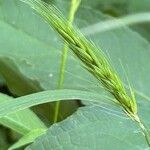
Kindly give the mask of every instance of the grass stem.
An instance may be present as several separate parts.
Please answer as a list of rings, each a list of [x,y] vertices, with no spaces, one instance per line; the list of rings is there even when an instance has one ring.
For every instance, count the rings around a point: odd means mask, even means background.
[[[64,84],[65,73],[66,61],[67,63],[68,48],[69,48],[67,42],[66,44],[65,42],[64,47],[62,51],[61,63],[60,68],[59,78],[58,85],[58,89],[62,89]],[[71,3],[71,5],[68,18],[69,24],[72,24],[74,19],[75,14],[80,3],[80,0],[72,0]],[[55,124],[58,120],[59,115],[59,111],[61,103],[60,101],[57,101],[55,107],[54,118],[54,122]]]
[[[145,127],[143,123],[141,121],[139,117],[138,116],[135,118],[138,118],[134,120],[138,123],[138,124],[142,131],[148,145],[150,148],[150,136],[148,131]]]

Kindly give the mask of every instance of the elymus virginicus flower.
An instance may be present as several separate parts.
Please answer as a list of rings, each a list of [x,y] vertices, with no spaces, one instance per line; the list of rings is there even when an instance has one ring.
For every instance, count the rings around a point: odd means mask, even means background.
[[[106,90],[110,92],[124,109],[131,117],[136,115],[137,111],[137,107],[135,98],[133,90],[130,87],[130,93],[131,91],[130,97],[127,93],[125,89],[123,84],[116,73],[112,68],[101,50],[98,49],[93,43],[89,41],[76,29],[70,24],[69,23],[54,6],[50,6],[43,2],[39,0],[21,0],[28,4],[34,9],[50,24],[52,28],[54,28],[64,40],[68,45],[73,52],[78,58],[78,59],[82,61],[86,69],[96,77],[102,84]]]

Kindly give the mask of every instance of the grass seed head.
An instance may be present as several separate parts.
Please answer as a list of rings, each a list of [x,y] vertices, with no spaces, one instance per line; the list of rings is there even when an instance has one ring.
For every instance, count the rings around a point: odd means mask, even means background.
[[[55,7],[51,6],[49,6],[45,3],[40,0],[22,0],[26,3],[27,3],[34,9],[51,25],[54,30],[58,32],[58,33],[64,40],[68,45],[73,52],[78,58],[81,62],[82,61],[85,66],[85,68],[99,80],[107,91],[111,93],[128,114],[132,116],[136,114],[137,112],[137,107],[135,98],[133,90],[130,88],[131,96],[128,95],[120,79],[116,73],[108,62],[102,51],[98,49],[95,45],[90,42],[80,33],[78,29],[76,29],[70,24],[64,18]]]

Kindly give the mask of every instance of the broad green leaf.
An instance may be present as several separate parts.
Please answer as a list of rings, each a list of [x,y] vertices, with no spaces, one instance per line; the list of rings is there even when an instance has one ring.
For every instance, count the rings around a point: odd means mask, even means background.
[[[48,149],[55,150],[63,150],[61,149],[68,150],[144,150],[149,149],[145,141],[144,137],[141,132],[137,125],[120,111],[114,107],[115,108],[110,107],[106,107],[102,108],[98,106],[89,106],[81,108],[74,114],[70,117],[62,122],[54,125],[50,127],[46,134],[36,139],[34,143],[27,147],[26,150],[50,150]]]
[[[4,117],[0,118],[0,124],[1,124],[12,129],[17,132],[24,135],[28,133],[29,132],[30,132],[35,129],[40,129],[38,128],[46,129],[45,125],[44,124],[31,110],[27,109],[26,109],[22,111],[20,111],[18,112]],[[0,107],[1,105],[1,104],[5,102],[8,103],[13,103],[14,99],[6,95],[2,94],[0,94]]]
[[[26,93],[31,93],[41,91],[42,89],[38,84],[36,81],[32,81],[31,79],[27,79],[24,75],[22,75],[15,65],[13,61],[11,59],[7,58],[0,57],[0,69],[1,74],[3,74],[6,81],[6,83],[9,87],[9,89],[10,89],[12,93],[19,95],[24,95]],[[15,80],[13,78],[14,76]]]
[[[28,144],[32,143],[36,138],[40,136],[46,132],[46,129],[36,129],[34,130],[33,130],[25,135],[23,137],[19,139],[19,141],[12,145],[9,149],[9,150],[13,150],[21,147]]]

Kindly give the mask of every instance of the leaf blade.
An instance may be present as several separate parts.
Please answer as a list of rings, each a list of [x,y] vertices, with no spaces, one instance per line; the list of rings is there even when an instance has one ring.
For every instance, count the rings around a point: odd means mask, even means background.
[[[9,115],[8,115],[4,117],[0,118],[0,124],[1,124],[8,127],[21,134],[24,135],[31,131],[35,129],[40,128],[46,129],[46,127],[42,121],[29,109],[24,109],[26,110],[20,111],[19,112]],[[0,94],[0,107],[3,102],[11,103],[10,102],[14,103],[13,102],[14,99],[10,97],[3,94]],[[29,117],[30,115],[30,119]]]
[[[132,150],[140,150],[147,149],[148,147],[145,141],[144,137],[140,131],[137,125],[135,124],[126,116],[116,108],[112,108],[112,106],[105,108],[101,108],[97,106],[87,106],[89,107],[84,107],[80,109],[74,114],[70,117],[62,122],[54,125],[48,129],[47,133],[35,140],[36,141],[25,149],[28,150],[39,150],[41,149],[46,150],[50,149],[55,150],[59,150],[63,149],[68,150],[70,149],[75,150],[79,149],[88,150],[94,149],[95,150],[100,150],[98,149],[105,150],[107,149],[112,150],[127,150],[125,149]]]
[[[99,94],[94,93],[85,91],[73,90],[67,90],[63,89],[65,90],[54,90],[41,92],[20,97],[15,99],[14,101],[10,102],[5,102],[1,104],[0,113],[0,117],[2,117],[11,113],[25,109],[33,106],[49,102],[52,102],[58,100],[67,100],[78,99],[95,102],[100,102],[101,99],[104,103],[106,101],[111,102],[113,102],[106,99],[105,96],[103,96]]]

